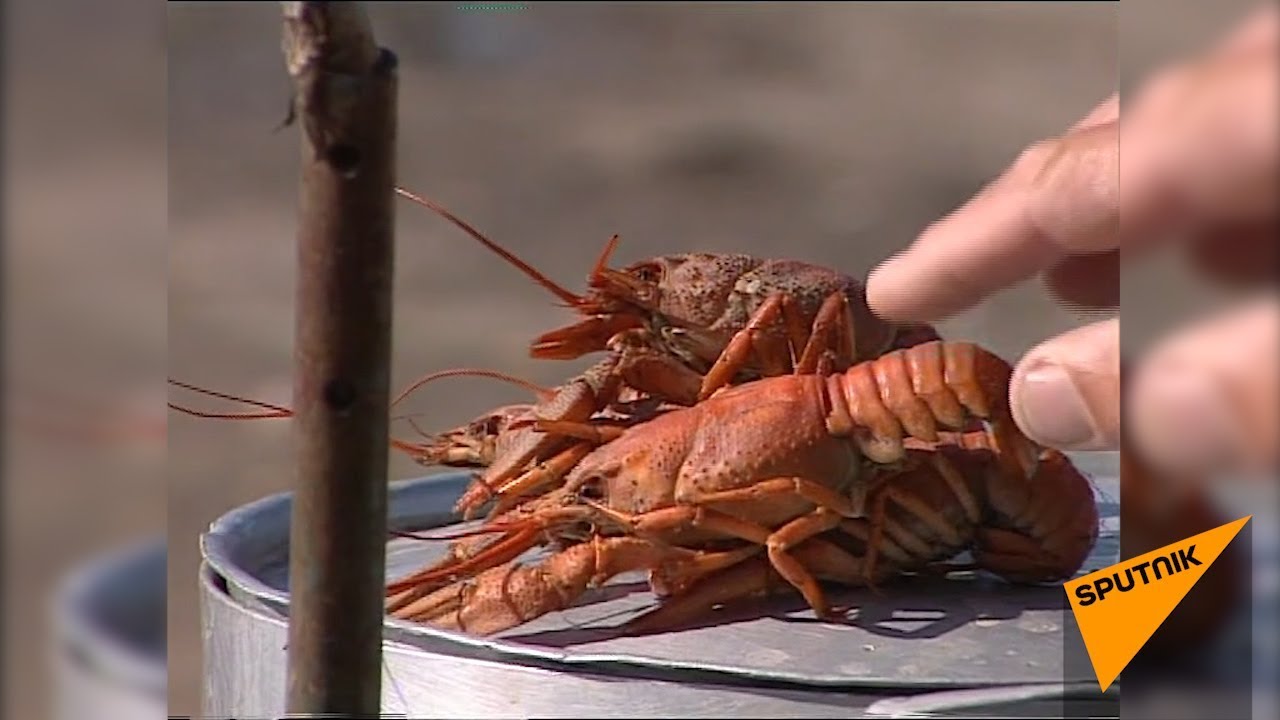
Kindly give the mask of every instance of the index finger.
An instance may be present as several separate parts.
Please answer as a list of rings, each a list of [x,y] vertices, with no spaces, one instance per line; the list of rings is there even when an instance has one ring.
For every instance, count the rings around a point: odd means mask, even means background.
[[[1099,252],[1115,248],[1118,195],[1119,132],[1114,101],[1108,101],[1063,137],[1034,144],[1020,156],[1004,174],[963,207],[926,229],[911,247],[878,267],[867,280],[867,301],[878,314],[893,320],[933,320],[970,307],[992,292],[1029,277],[1074,254]]]
[[[1247,56],[1274,47],[1280,31],[1274,6],[1261,9],[1200,62],[1148,84],[1139,100],[1139,109],[1125,129],[1128,152],[1125,228],[1120,226],[1119,149],[1121,137],[1117,97],[1110,98],[1064,136],[1034,144],[1000,178],[963,207],[926,229],[913,245],[875,270],[868,279],[866,292],[869,305],[879,316],[898,321],[933,321],[972,306],[991,293],[1042,272],[1075,255],[1094,255],[1158,238],[1174,226],[1194,226],[1193,206],[1211,214],[1213,201],[1225,207],[1233,197],[1239,214],[1273,196],[1267,182],[1246,182],[1270,177],[1268,161],[1277,155],[1263,128],[1275,125],[1263,89],[1273,77]],[[1236,71],[1248,61],[1253,69]],[[1241,192],[1246,185],[1258,192]]]

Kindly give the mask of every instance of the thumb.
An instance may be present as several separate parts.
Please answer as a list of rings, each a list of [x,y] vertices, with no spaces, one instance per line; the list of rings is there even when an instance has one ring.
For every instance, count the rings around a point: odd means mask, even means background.
[[[1119,318],[1078,328],[1044,342],[1025,355],[1016,368],[1010,385],[1010,405],[1016,422],[1027,436],[1040,444],[1063,450],[1101,450],[1118,448],[1120,435],[1120,351]]]
[[[1160,471],[1194,475],[1215,473],[1268,472],[1277,466],[1277,435],[1280,425],[1277,397],[1280,385],[1280,310],[1274,296],[1244,306],[1185,329],[1157,346],[1138,366],[1125,404],[1131,438],[1147,462]]]

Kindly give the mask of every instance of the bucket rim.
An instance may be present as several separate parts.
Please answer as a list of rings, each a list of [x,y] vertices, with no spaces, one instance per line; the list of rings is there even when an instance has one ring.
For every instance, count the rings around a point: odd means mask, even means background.
[[[150,537],[128,543],[89,560],[72,571],[57,585],[53,607],[54,631],[61,655],[70,652],[93,667],[94,671],[118,678],[128,685],[161,697],[167,694],[167,642],[156,652],[149,652],[122,636],[117,629],[106,626],[99,615],[105,592],[123,592],[139,595],[149,591],[148,583],[137,581],[140,575],[158,571],[163,579],[159,586],[161,595],[167,600],[167,545],[163,537]],[[167,601],[159,605],[167,607]]]

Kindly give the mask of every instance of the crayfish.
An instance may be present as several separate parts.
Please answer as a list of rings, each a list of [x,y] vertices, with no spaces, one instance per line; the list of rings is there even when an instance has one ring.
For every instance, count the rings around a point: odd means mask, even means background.
[[[777,577],[801,593],[820,618],[831,614],[818,578],[850,584],[870,583],[972,550],[979,566],[1017,581],[1052,581],[1069,577],[1081,566],[1096,540],[1098,519],[1090,485],[1061,455],[1035,447],[1013,424],[1006,405],[1009,365],[973,344],[933,341],[890,352],[835,374],[795,374],[761,379],[721,391],[693,406],[674,409],[624,429],[573,464],[562,485],[492,518],[476,533],[496,533],[498,538],[388,585],[389,611],[395,616],[483,634],[505,630],[569,605],[588,588],[627,571],[648,570],[654,590],[669,597],[642,625],[660,625],[699,612],[713,603],[768,590]],[[521,565],[514,559],[550,538],[561,548],[539,565]]]
[[[483,503],[498,498],[497,510],[508,507],[517,493],[535,489],[533,483],[516,479],[533,464],[565,469],[581,458],[583,445],[566,446],[564,431],[623,400],[645,397],[688,407],[729,385],[763,377],[838,372],[892,350],[939,338],[929,325],[892,325],[870,313],[861,282],[848,275],[798,260],[758,258],[740,254],[687,253],[650,258],[616,270],[607,264],[619,241],[612,236],[588,275],[588,293],[580,295],[561,286],[434,201],[399,188],[401,195],[436,212],[527,275],[585,318],[537,337],[529,347],[533,358],[568,360],[607,350],[608,356],[557,389],[544,393],[527,416],[543,421],[539,434],[528,433],[496,454],[455,507],[469,518]],[[419,457],[424,464],[449,464],[449,455],[438,447],[425,450]]]

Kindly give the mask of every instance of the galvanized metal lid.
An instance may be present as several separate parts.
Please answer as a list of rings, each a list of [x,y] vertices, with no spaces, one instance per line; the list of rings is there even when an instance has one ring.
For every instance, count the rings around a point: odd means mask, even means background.
[[[391,619],[385,624],[390,640],[430,652],[569,670],[752,685],[786,684],[832,689],[896,690],[1085,683],[1094,681],[1086,663],[1064,663],[1064,620],[1069,612],[1061,586],[1035,587],[1015,586],[978,574],[947,578],[908,578],[876,592],[850,589],[832,594],[832,601],[858,609],[846,624],[819,623],[799,599],[777,599],[736,617],[718,617],[707,626],[643,637],[618,637],[617,627],[657,602],[640,576],[625,576],[583,597],[575,606],[487,639]],[[229,593],[239,602],[283,615],[287,602],[289,495],[277,495],[235,510],[214,523],[201,542],[205,560],[226,582]],[[469,480],[466,474],[452,473],[392,484],[390,527],[403,530],[422,530],[454,523],[450,508]],[[1099,540],[1082,573],[1117,562],[1119,550],[1118,462],[1114,453],[1076,455],[1077,465],[1094,479],[1103,525]],[[397,539],[388,545],[388,577],[399,577],[428,564],[444,553],[444,543]]]

